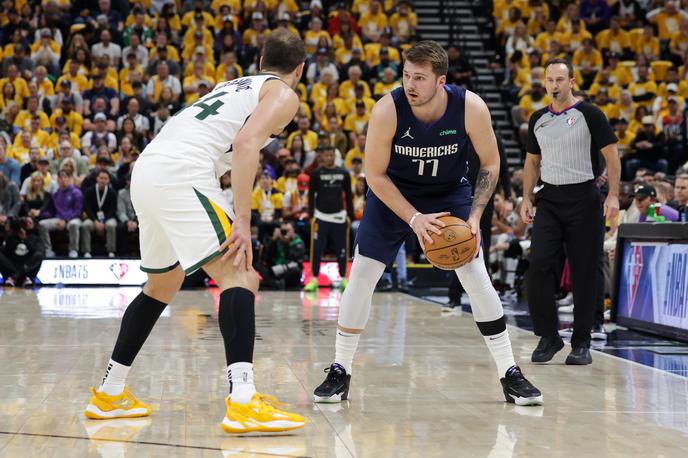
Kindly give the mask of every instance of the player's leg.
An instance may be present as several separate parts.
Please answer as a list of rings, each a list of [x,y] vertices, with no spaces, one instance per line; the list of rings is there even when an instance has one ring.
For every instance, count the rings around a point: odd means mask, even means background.
[[[334,242],[335,251],[337,259],[339,273],[342,280],[340,287],[340,289],[344,290],[348,283],[346,279],[346,275],[348,260],[348,239],[349,225],[347,221],[339,224],[332,224],[331,231],[331,236]]]
[[[317,278],[319,274],[321,259],[326,247],[329,227],[329,223],[313,218],[311,226],[310,262],[311,266],[312,279],[303,289],[308,292],[318,290],[318,282]]]
[[[328,375],[325,381],[314,390],[314,402],[339,402],[347,399],[354,355],[357,348],[360,336],[366,325],[370,316],[372,297],[376,286],[385,269],[385,264],[374,259],[362,255],[356,250],[349,278],[349,284],[342,296],[336,334],[335,353],[334,363],[327,369]]]
[[[184,272],[178,264],[165,273],[148,273],[148,280],[142,291],[130,304],[123,315],[119,333],[101,385],[97,391],[92,389],[93,395],[85,412],[89,418],[102,419],[144,416],[150,414],[151,410],[149,406],[137,400],[126,386],[126,379],[133,362],[165,308],[172,300],[180,288],[184,278]]]
[[[470,300],[473,316],[476,323],[497,366],[499,376],[507,402],[514,402],[520,405],[539,405],[543,401],[541,392],[526,380],[520,369],[515,363],[501,301],[492,283],[486,268],[481,250],[478,257],[455,271]]]
[[[357,348],[360,335],[367,323],[370,315],[372,296],[376,285],[383,273],[386,265],[390,264],[409,231],[408,225],[402,221],[371,193],[366,204],[366,208],[357,235],[354,259],[349,277],[349,284],[344,292],[341,300],[336,338],[335,361],[327,370],[328,374],[326,380],[314,390],[314,402],[337,402],[347,399],[354,355]]]
[[[222,423],[223,430],[232,433],[242,433],[254,431],[270,432],[291,430],[305,426],[306,420],[300,415],[276,409],[270,402],[270,398],[257,393],[254,383],[253,366],[253,357],[255,337],[255,295],[258,289],[259,280],[254,270],[237,269],[233,264],[234,259],[224,260],[219,256],[202,267],[215,281],[221,290],[218,320],[224,343],[230,394],[226,400],[227,413]]]
[[[136,202],[140,225],[141,269],[147,273],[148,279],[142,291],[130,304],[123,315],[119,333],[101,385],[97,391],[92,389],[93,395],[85,413],[88,417],[100,419],[148,415],[151,408],[138,401],[126,386],[126,379],[132,364],[164,309],[172,300],[180,288],[184,278],[184,272],[177,260],[177,255],[165,229],[168,225],[160,214],[151,213],[150,208],[158,205],[148,200]]]

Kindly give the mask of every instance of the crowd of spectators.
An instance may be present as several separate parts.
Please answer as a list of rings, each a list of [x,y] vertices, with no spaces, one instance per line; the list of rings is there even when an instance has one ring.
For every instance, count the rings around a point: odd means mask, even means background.
[[[344,4],[326,1],[220,0],[99,0],[94,2],[53,0],[3,0],[0,35],[0,227],[0,241],[10,236],[9,220],[18,220],[38,237],[44,257],[136,256],[137,219],[128,194],[129,176],[139,154],[176,112],[211,91],[217,82],[257,73],[262,46],[270,31],[283,27],[304,38],[309,55],[304,76],[297,89],[302,102],[299,111],[280,139],[262,151],[253,200],[258,265],[267,277],[274,266],[307,259],[310,218],[307,201],[309,174],[319,167],[321,149],[334,146],[337,164],[350,170],[357,205],[356,216],[360,218],[364,204],[365,177],[362,168],[368,116],[376,100],[400,85],[401,52],[416,40],[417,17],[406,0],[356,0]],[[232,202],[230,174],[219,179],[227,199]],[[291,248],[278,247],[278,241],[288,241]]]
[[[281,137],[262,151],[252,202],[256,267],[267,285],[299,286],[301,262],[308,259],[311,215],[308,210],[309,175],[320,166],[322,150],[334,146],[336,162],[352,174],[354,232],[364,210],[366,185],[363,164],[368,116],[375,100],[400,85],[401,52],[417,40],[417,18],[409,1],[361,0],[345,3],[313,1],[215,0],[69,1],[4,0],[0,34],[2,71],[0,85],[0,239],[5,239],[5,254],[12,256],[17,236],[31,236],[31,253],[46,257],[137,256],[137,218],[129,196],[129,176],[139,154],[174,113],[211,91],[217,82],[257,73],[262,44],[271,31],[281,26],[304,38],[310,55],[298,90],[302,107]],[[498,35],[505,50],[505,89],[515,104],[512,114],[518,127],[524,128],[531,113],[549,103],[544,88],[544,62],[551,57],[571,56],[580,87],[607,115],[619,136],[624,165],[625,210],[619,221],[609,222],[608,240],[613,240],[619,222],[643,221],[651,206],[677,210],[668,219],[685,219],[688,196],[685,99],[688,95],[688,15],[679,2],[628,1],[584,0],[577,2],[530,0],[498,0],[493,3]],[[518,218],[523,170],[512,170],[512,196],[496,195],[492,257],[497,279],[514,288],[523,272],[521,260],[527,251],[529,230]],[[472,66],[457,46],[449,46],[449,81],[471,88]],[[2,274],[18,281],[35,267],[35,257],[29,257],[15,276]],[[406,253],[413,260],[423,259],[416,242],[409,237]],[[227,200],[232,201],[230,173],[218,178]]]
[[[524,147],[529,115],[550,103],[545,88],[543,64],[550,58],[568,57],[574,65],[577,88],[604,112],[617,131],[623,167],[623,179],[632,181],[638,168],[645,168],[673,176],[688,162],[688,146],[686,133],[688,85],[688,2],[673,0],[581,0],[577,2],[532,0],[496,0],[493,11],[497,32],[504,50],[506,75],[504,90],[513,105],[512,118]]]

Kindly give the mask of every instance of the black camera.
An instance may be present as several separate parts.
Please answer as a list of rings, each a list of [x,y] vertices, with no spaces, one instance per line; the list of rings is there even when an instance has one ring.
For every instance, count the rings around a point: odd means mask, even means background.
[[[288,233],[288,229],[282,228],[280,230],[281,237],[282,235],[283,237],[287,235]]]

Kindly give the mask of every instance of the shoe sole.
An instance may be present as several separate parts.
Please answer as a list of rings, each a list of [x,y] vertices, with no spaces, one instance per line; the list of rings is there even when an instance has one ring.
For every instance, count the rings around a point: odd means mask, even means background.
[[[117,409],[110,411],[103,411],[93,404],[89,404],[84,412],[85,416],[91,419],[100,420],[123,418],[131,418],[144,417],[150,415],[151,411],[149,409],[139,408],[126,410],[122,409]]]
[[[551,361],[556,354],[557,353],[564,347],[564,342],[560,340],[559,343],[558,348],[552,352],[549,356],[549,358],[543,358],[535,359],[532,355],[531,357],[531,361],[535,363],[545,363]]]
[[[566,365],[588,365],[592,363],[592,358],[583,360],[577,359],[571,359],[567,357],[566,361],[565,362]]]
[[[263,423],[255,422],[249,420],[247,423],[252,423],[248,427],[241,423],[232,421],[225,417],[220,427],[226,432],[232,434],[238,434],[256,432],[280,432],[289,431],[301,428],[305,426],[308,422],[291,422],[278,420],[276,421]]]
[[[519,397],[514,397],[504,392],[505,398],[507,403],[512,403],[519,406],[540,406],[544,404],[543,396],[542,395],[534,397],[527,398]]]

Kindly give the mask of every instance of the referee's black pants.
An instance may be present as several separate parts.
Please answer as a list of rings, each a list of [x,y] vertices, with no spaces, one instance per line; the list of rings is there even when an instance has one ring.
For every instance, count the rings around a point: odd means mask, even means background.
[[[601,253],[603,233],[603,218],[600,193],[593,180],[579,184],[558,186],[546,184],[537,194],[536,201],[537,206],[532,236],[530,267],[528,287],[529,307],[536,336],[557,336],[559,325],[557,309],[555,302],[555,287],[559,282],[559,278],[555,278],[558,271],[556,264],[564,247],[568,256],[573,286],[574,312],[573,334],[571,341],[572,347],[590,347],[590,336],[597,297],[598,266]]]

